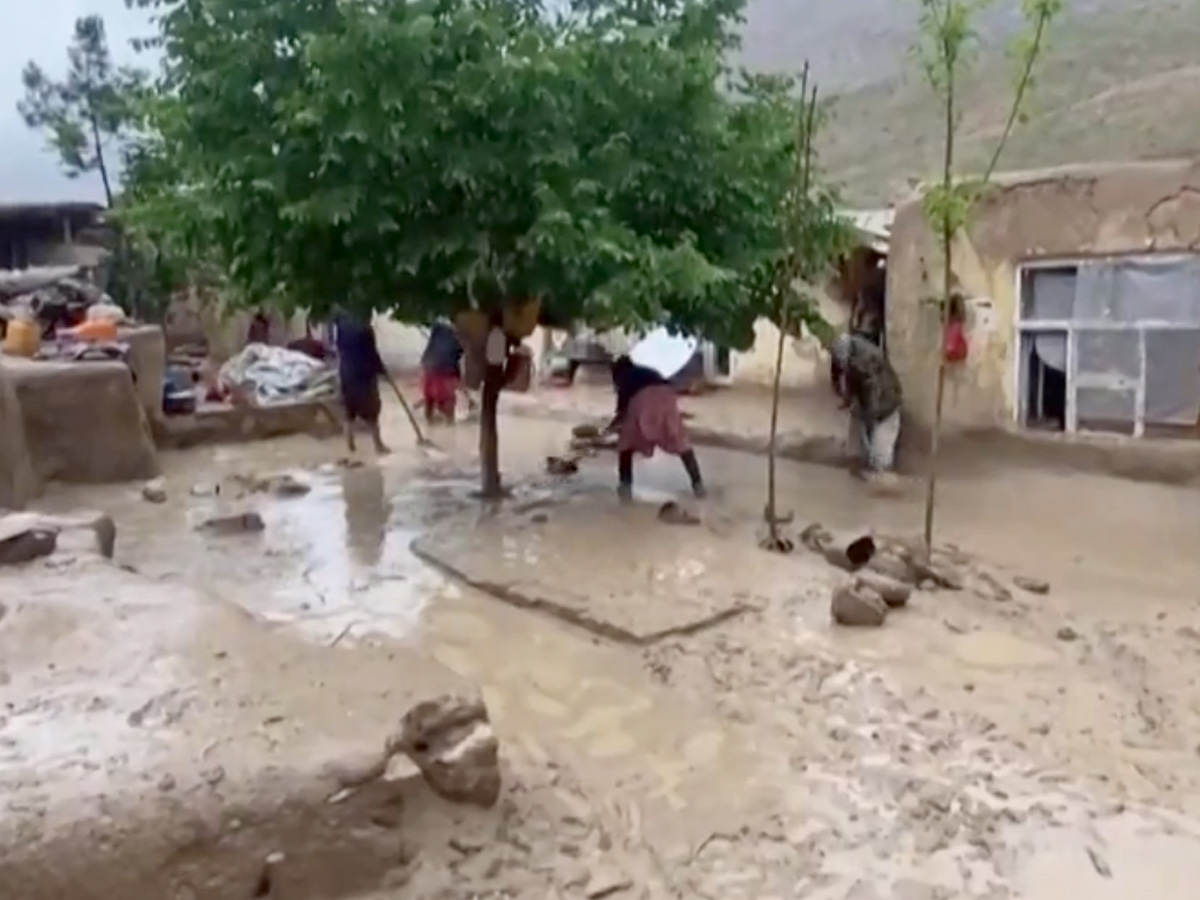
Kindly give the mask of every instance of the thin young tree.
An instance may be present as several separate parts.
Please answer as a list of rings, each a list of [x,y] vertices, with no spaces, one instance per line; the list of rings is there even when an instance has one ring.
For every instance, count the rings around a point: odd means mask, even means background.
[[[73,179],[94,171],[100,175],[108,208],[113,206],[115,173],[111,164],[111,144],[121,137],[130,117],[129,100],[133,89],[145,79],[140,70],[113,66],[102,16],[90,15],[76,20],[72,39],[67,51],[69,65],[63,80],[55,80],[36,62],[30,61],[21,73],[25,94],[18,104],[18,110],[29,127],[45,131],[51,148],[58,154],[66,174]]]
[[[780,210],[780,251],[773,268],[771,286],[771,316],[778,328],[772,384],[772,399],[768,449],[768,496],[764,513],[768,536],[762,547],[777,552],[787,552],[792,546],[781,536],[780,527],[788,518],[779,514],[777,489],[778,423],[785,344],[789,337],[807,330],[826,342],[831,329],[821,316],[807,288],[826,277],[840,253],[846,250],[848,233],[837,211],[836,195],[829,187],[820,183],[817,177],[814,143],[822,119],[817,87],[806,62],[800,80],[800,102],[796,112],[794,148],[794,170]]]
[[[975,20],[994,0],[922,0],[918,43],[915,50],[927,82],[939,100],[943,133],[942,169],[939,182],[925,193],[924,214],[929,227],[939,241],[942,268],[939,322],[944,333],[950,317],[953,276],[953,252],[955,236],[968,224],[974,206],[992,178],[1012,131],[1025,115],[1025,104],[1034,85],[1034,68],[1045,46],[1050,25],[1062,10],[1064,0],[1021,0],[1024,27],[1010,48],[1017,67],[1017,77],[1004,127],[992,151],[988,165],[980,177],[964,179],[956,174],[957,136],[963,110],[960,93],[980,45]],[[940,352],[936,372],[935,403],[924,515],[924,539],[927,550],[932,548],[934,527],[940,436],[947,367],[945,356]]]

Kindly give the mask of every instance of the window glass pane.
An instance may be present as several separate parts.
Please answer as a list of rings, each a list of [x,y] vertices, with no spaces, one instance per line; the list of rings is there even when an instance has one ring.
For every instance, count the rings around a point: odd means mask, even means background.
[[[1200,329],[1175,331],[1149,331],[1146,335],[1147,368],[1145,422],[1152,424],[1190,426],[1200,421]]]

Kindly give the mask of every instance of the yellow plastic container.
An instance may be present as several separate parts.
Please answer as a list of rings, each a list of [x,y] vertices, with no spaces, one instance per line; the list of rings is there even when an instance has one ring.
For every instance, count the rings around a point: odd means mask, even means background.
[[[4,354],[21,357],[31,358],[37,354],[41,345],[41,333],[37,322],[25,319],[15,319],[8,322],[3,345]]]

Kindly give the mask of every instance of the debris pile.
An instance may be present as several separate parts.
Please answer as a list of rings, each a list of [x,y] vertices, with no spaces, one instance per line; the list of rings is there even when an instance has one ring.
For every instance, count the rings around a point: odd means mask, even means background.
[[[263,406],[334,397],[337,390],[337,371],[303,352],[253,342],[221,366],[216,379],[223,388],[255,405]]]
[[[57,329],[73,328],[86,321],[103,318],[116,322],[125,321],[125,314],[109,295],[83,278],[83,268],[79,266],[60,266],[0,271],[0,334],[8,321],[23,319],[37,322],[44,337],[52,337]]]

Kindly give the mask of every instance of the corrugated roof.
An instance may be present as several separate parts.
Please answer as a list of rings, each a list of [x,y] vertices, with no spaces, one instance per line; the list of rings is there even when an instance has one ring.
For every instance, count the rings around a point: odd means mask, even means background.
[[[894,210],[889,208],[880,209],[844,210],[843,214],[849,221],[864,245],[881,254],[887,254],[890,242],[890,232],[894,217]]]

